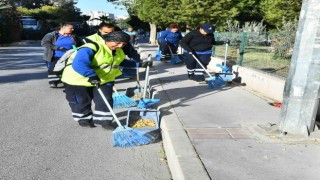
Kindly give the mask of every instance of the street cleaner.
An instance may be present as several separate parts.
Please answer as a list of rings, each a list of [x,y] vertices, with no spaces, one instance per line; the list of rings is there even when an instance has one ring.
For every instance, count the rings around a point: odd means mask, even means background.
[[[73,34],[74,28],[73,30],[73,25],[69,23],[61,23],[57,29],[57,30],[46,34],[41,41],[41,45],[46,48],[45,49],[43,57],[46,62],[47,67],[48,71],[48,78],[49,86],[52,88],[56,88],[60,82],[61,74],[63,72],[54,72],[53,70],[57,62],[63,55],[66,51],[73,48],[73,46],[79,46],[83,44],[81,40],[77,36]]]
[[[182,38],[182,35],[180,31],[179,30],[179,26],[176,24],[170,24],[167,30],[161,32],[161,35],[157,38],[159,38],[158,40],[160,47],[161,54],[161,58],[160,60],[164,62],[167,60],[170,60],[172,54],[177,54],[178,46],[179,46],[179,42]]]
[[[71,108],[73,119],[78,122],[80,126],[87,127],[95,127],[94,123],[106,128],[110,127],[110,125],[113,119],[112,115],[97,90],[96,85],[98,85],[108,100],[109,104],[113,105],[113,100],[112,95],[115,78],[121,75],[119,68],[120,63],[125,59],[125,54],[121,48],[129,42],[130,36],[122,31],[117,31],[101,36],[99,43],[87,43],[78,48],[77,52],[73,53],[68,60],[61,79],[65,84],[65,88],[66,98]],[[91,106],[94,100],[95,108],[93,113]]]
[[[131,68],[132,69],[133,67],[135,71],[136,65],[136,63],[140,63],[141,61],[140,55],[137,52],[133,47],[131,43],[128,43],[123,47],[122,48],[125,55],[134,60],[129,60],[125,59],[120,65],[122,68],[123,66],[123,76],[135,77],[136,71],[132,72]],[[97,43],[101,43],[104,44],[104,41],[101,36],[116,31],[121,31],[121,29],[117,28],[114,24],[103,22],[99,24],[98,28],[98,32],[85,38],[84,39],[85,42],[89,42],[93,41]]]
[[[187,71],[188,79],[193,80],[199,83],[205,83],[204,69],[197,62],[194,58],[193,55],[195,55],[200,61],[205,68],[206,68],[209,63],[210,63],[212,51],[212,47],[215,43],[215,41],[213,33],[213,27],[210,23],[207,23],[203,24],[195,30],[192,31],[185,35],[180,42],[180,46],[184,49],[184,60],[186,65]]]

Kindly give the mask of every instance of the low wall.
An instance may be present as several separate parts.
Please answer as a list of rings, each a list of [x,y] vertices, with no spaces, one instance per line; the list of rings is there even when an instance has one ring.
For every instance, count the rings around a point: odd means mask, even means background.
[[[278,77],[255,69],[254,68],[246,67],[236,65],[232,65],[232,70],[234,74],[234,78],[238,78],[242,81],[240,82],[244,85],[242,87],[262,97],[269,99],[273,101],[282,102],[283,98],[283,94],[285,82],[285,78]],[[210,62],[208,66],[207,67],[210,72],[221,72],[221,68],[216,66],[218,64],[222,65],[224,63],[224,59],[220,57],[212,57]],[[229,67],[230,63],[228,61],[226,62]]]
[[[262,97],[264,97],[277,102],[282,102],[283,98],[283,93],[285,82],[284,78],[277,77],[252,68],[235,65],[232,68],[234,73],[234,77],[237,78],[237,77],[241,78],[241,83],[246,85],[242,86],[242,87]],[[142,59],[145,59],[150,53],[154,59],[155,54],[155,50],[159,47],[146,44],[142,44],[138,46],[138,52],[141,56]],[[218,64],[222,65],[225,59],[217,57],[212,57],[210,63],[207,68],[211,72],[220,72],[221,68],[215,66]],[[228,60],[227,63],[228,65]]]
[[[285,83],[285,79],[283,78],[278,77],[247,67],[237,66],[239,65],[235,65],[231,67],[234,73],[235,73],[235,77],[241,78],[241,83],[245,84],[243,87],[250,91],[252,91],[262,96],[278,102],[282,102],[283,98],[283,94]]]

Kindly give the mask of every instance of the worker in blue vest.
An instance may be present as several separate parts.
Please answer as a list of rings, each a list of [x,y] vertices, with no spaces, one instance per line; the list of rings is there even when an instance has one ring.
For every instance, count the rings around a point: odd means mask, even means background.
[[[177,54],[177,50],[179,45],[179,41],[182,39],[182,35],[180,31],[179,30],[179,26],[176,24],[170,24],[168,28],[160,34],[159,41],[161,53],[161,61],[163,61],[170,60],[170,59],[173,54]]]

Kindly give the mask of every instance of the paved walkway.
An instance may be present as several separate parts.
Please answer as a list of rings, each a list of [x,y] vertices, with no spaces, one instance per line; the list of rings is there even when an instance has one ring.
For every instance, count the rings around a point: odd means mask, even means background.
[[[151,85],[156,91],[155,98],[161,98],[160,110],[162,114],[161,126],[164,144],[170,169],[174,179],[218,179],[222,180],[231,179],[243,180],[254,179],[291,179],[319,179],[318,170],[320,166],[320,156],[319,131],[314,132],[312,136],[306,139],[289,137],[284,139],[278,139],[279,133],[264,128],[269,124],[278,124],[280,109],[270,105],[268,101],[257,96],[236,85],[231,84],[225,88],[217,89],[209,89],[207,85],[200,85],[187,79],[186,70],[184,64],[176,65],[155,61],[153,70],[151,72]],[[147,47],[145,52],[141,49],[143,53],[150,53],[154,55],[154,48]]]

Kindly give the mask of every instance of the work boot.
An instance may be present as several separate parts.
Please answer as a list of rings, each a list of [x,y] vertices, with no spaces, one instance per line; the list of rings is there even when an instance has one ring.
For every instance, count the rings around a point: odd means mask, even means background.
[[[188,74],[188,79],[190,80],[194,80],[194,74]]]
[[[78,123],[81,127],[88,127],[92,128],[96,127],[93,122],[92,120],[79,120]]]
[[[160,58],[160,61],[164,63],[166,63],[167,60],[164,58]]]
[[[194,75],[194,81],[198,82],[205,81],[205,79],[203,75]]]
[[[112,124],[112,120],[94,120],[93,123],[97,125],[101,125],[102,128],[109,130],[114,130],[115,128],[110,124]]]
[[[57,84],[55,83],[53,83],[48,85],[50,86],[48,87],[53,88],[57,88]]]

